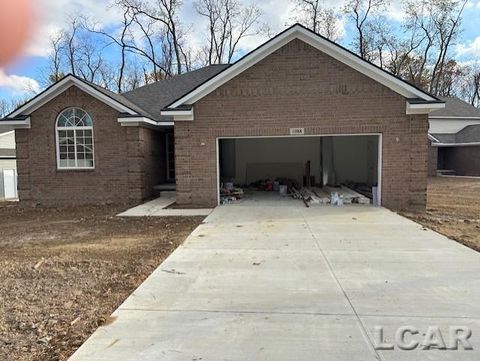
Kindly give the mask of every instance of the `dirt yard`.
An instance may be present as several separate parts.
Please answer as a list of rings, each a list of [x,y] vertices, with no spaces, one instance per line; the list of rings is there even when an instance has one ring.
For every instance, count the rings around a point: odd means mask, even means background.
[[[405,214],[405,215],[421,224],[447,236],[469,247],[480,251],[480,179],[468,178],[439,177],[429,179],[427,199],[427,213],[424,215],[419,215]]]
[[[114,207],[64,209],[23,209],[16,204],[1,204],[0,212],[0,360],[66,360],[98,326],[110,322],[109,316],[122,302],[186,237],[204,218],[200,217],[191,218],[166,218],[124,219],[113,216],[122,208]]]

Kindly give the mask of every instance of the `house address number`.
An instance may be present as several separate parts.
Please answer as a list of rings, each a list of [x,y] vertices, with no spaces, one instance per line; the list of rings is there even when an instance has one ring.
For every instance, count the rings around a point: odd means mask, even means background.
[[[305,128],[290,128],[290,135],[304,135],[305,133]]]

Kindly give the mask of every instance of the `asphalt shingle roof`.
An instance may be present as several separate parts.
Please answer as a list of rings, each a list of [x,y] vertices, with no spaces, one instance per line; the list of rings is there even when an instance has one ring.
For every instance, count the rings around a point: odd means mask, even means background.
[[[123,105],[135,111],[140,114],[153,119],[153,115],[149,114],[145,109],[143,109],[123,95],[124,94],[119,94],[104,88],[96,84],[82,79],[82,81],[86,82],[97,90],[105,95],[106,95],[111,98]]]
[[[432,136],[433,136],[441,142],[439,143],[456,143],[456,134],[432,134]]]
[[[480,142],[480,125],[469,125],[461,130],[455,134],[431,134],[442,143],[454,144],[455,143],[476,143]]]
[[[138,88],[128,92],[122,93],[121,96],[140,107],[143,111],[148,112],[155,120],[162,121],[170,121],[171,117],[161,116],[161,110],[180,97],[189,92],[207,80],[216,75],[230,65],[212,65],[203,68],[179,75]]]
[[[444,109],[438,110],[430,114],[431,117],[440,116],[465,117],[480,117],[480,109],[456,97],[438,97],[442,100],[446,102],[446,105]]]

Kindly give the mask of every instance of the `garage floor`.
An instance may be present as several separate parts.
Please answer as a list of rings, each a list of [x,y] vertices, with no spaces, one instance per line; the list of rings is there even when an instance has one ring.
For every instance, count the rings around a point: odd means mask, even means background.
[[[368,206],[320,207],[305,208],[301,202],[277,197],[267,197],[219,207],[191,235],[124,303],[115,313],[112,324],[100,328],[77,352],[71,360],[331,360],[480,360],[480,254],[391,212],[382,208]],[[374,331],[377,326],[383,327],[386,341],[393,341],[395,331],[401,326],[415,326],[420,335],[406,338],[422,341],[428,326],[438,326],[448,343],[448,326],[466,326],[472,329],[473,351],[416,350],[412,351],[379,351],[374,349],[375,340]]]

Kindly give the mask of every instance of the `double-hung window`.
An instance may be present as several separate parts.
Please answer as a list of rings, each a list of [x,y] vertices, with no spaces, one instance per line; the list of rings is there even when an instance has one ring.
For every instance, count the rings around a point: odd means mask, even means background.
[[[89,114],[79,108],[68,108],[61,112],[57,119],[56,128],[57,152],[57,167],[60,169],[94,169],[94,152],[93,129],[93,121]]]

